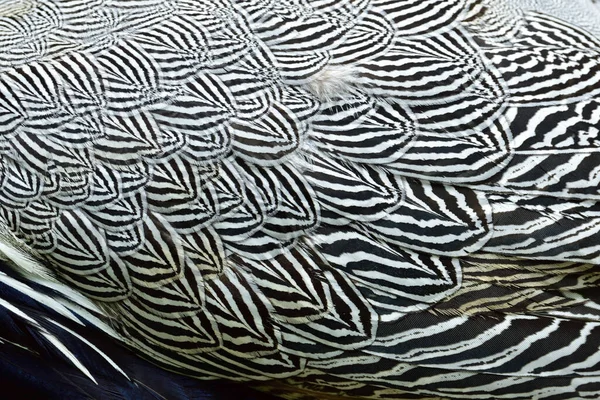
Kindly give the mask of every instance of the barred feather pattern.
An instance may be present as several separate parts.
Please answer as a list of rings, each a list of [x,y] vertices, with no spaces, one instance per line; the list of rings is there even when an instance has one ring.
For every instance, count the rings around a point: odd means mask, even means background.
[[[47,278],[22,277],[10,261],[0,260],[0,290],[2,294],[0,301],[0,364],[1,380],[4,390],[39,399],[57,400],[67,398],[73,399],[200,400],[220,400],[230,398],[245,400],[272,400],[276,398],[250,389],[246,385],[223,381],[199,381],[193,378],[180,375],[167,371],[142,359],[132,351],[123,348],[119,342],[119,335],[103,322],[103,312],[91,301],[64,284]]]
[[[202,379],[260,380],[260,387],[289,398],[324,398],[329,395],[369,398],[567,399],[600,397],[600,308],[597,297],[600,256],[600,173],[600,38],[558,17],[494,0],[193,0],[77,1],[12,0],[0,6],[0,224],[36,259],[50,266],[62,281],[97,303],[124,343],[163,367]]]

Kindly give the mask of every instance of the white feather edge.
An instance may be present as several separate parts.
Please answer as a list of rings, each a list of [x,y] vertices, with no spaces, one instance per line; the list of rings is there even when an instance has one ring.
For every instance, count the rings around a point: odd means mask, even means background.
[[[54,274],[50,269],[35,259],[31,254],[32,253],[28,247],[9,232],[1,227],[0,228],[0,258],[10,261],[26,276],[36,276],[49,281],[56,281]]]
[[[58,313],[78,323],[84,325],[73,313],[77,313],[103,332],[118,340],[124,340],[118,333],[98,316],[109,318],[105,311],[92,301],[73,289],[57,280],[53,271],[32,256],[27,245],[21,242],[11,233],[0,227],[0,258],[11,262],[18,271],[30,281],[48,288],[62,294],[63,298],[57,299],[41,295],[25,284],[0,273],[0,281],[4,281],[10,286],[39,302],[51,308]]]
[[[51,323],[59,327],[74,336],[82,342],[86,344],[103,358],[116,370],[129,380],[131,380],[126,373],[108,356],[86,339],[75,332],[53,320],[47,318],[46,320]]]
[[[98,383],[94,378],[87,368],[81,363],[73,353],[69,351],[67,347],[57,338],[53,335],[48,332],[41,330],[42,335],[51,343],[54,345],[57,350],[58,350],[75,365],[76,368],[78,369],[97,385]]]
[[[0,258],[12,263],[14,268],[29,280],[61,294],[62,297],[56,298],[37,292],[28,285],[5,274],[0,271],[0,281],[63,316],[83,326],[87,325],[78,316],[84,318],[88,323],[104,332],[114,339],[123,342],[123,338],[111,327],[96,315],[108,317],[103,310],[90,300],[76,291],[58,281],[50,269],[38,261],[27,252],[27,246],[21,243],[11,234],[0,228]],[[80,371],[96,384],[98,384],[90,372],[60,340],[39,325],[39,323],[10,303],[0,298],[0,305],[35,326],[45,338],[73,364]],[[128,379],[127,374],[109,357],[87,340],[73,331],[53,320],[47,320],[75,337],[95,351],[102,357],[116,370]]]
[[[3,299],[0,298],[0,306],[2,306],[13,313],[17,315],[37,328],[42,335],[58,350],[68,359],[74,364],[74,366],[87,376],[92,381],[97,384],[97,381],[93,377],[89,371],[76,357],[73,353],[68,350],[60,340],[40,326],[37,321],[33,319],[13,305]]]

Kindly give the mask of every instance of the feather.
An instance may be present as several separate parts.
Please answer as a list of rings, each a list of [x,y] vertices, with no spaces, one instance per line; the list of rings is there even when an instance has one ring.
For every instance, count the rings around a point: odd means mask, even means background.
[[[236,397],[244,400],[267,399],[266,395],[256,394],[250,390],[230,383],[214,382],[202,382],[165,371],[140,358],[120,345],[110,336],[78,314],[78,307],[57,291],[22,280],[8,265],[2,262],[0,290],[0,322],[3,328],[0,337],[0,368],[5,389],[12,388],[18,393],[36,398],[58,399],[62,398],[111,399],[195,399],[202,400],[223,399]],[[64,314],[64,308],[71,312],[67,318]]]
[[[571,399],[600,397],[599,213],[600,157],[600,8],[596,1],[521,0],[195,0],[91,1],[13,0],[0,4],[0,258],[0,372],[23,392],[52,398],[169,399],[268,398],[249,392],[251,386],[290,399],[364,398],[409,399]]]

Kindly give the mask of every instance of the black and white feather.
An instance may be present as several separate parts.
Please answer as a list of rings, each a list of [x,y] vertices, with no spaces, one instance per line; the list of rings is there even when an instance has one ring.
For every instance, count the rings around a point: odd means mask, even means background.
[[[290,399],[348,396],[356,398],[580,399],[600,397],[600,188],[600,30],[600,12],[593,2],[470,0],[191,0],[95,1],[7,0],[0,4],[0,251],[9,262],[0,271],[0,309],[14,336],[26,326],[28,341],[49,347],[78,375],[76,385],[98,385],[116,398],[132,396],[131,354],[114,356],[119,344],[162,367],[200,380],[227,379],[246,382]],[[144,364],[156,383],[172,379],[191,391],[158,395],[168,398],[193,397],[193,385]],[[29,345],[2,336],[4,361],[33,352]],[[106,387],[98,380],[118,375],[118,388]]]

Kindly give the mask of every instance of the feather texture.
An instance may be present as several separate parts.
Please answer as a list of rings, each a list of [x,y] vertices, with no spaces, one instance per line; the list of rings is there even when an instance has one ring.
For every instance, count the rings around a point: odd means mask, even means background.
[[[44,296],[54,305],[47,309],[39,297],[35,307],[0,299],[10,332],[26,331],[35,345],[49,346],[89,386],[98,382],[103,398],[130,397],[129,353],[114,359],[115,347],[100,348],[90,338],[103,333],[164,368],[202,380],[222,378],[250,383],[288,398],[339,396],[370,398],[572,399],[600,397],[600,307],[596,293],[600,275],[599,218],[600,40],[574,7],[570,12],[556,2],[481,0],[271,0],[10,1],[0,7],[0,224],[6,255],[28,297]],[[194,385],[144,365],[157,381],[181,381],[166,398],[203,398],[186,390]],[[58,292],[46,293],[47,285],[66,285],[85,302],[86,322],[72,312],[75,306]],[[97,380],[96,365],[122,380],[106,387]],[[7,346],[6,357],[30,357],[28,345]],[[597,5],[577,2],[593,18]]]
[[[103,317],[102,312],[63,284],[25,279],[14,272],[10,265],[0,262],[3,271],[0,275],[0,322],[2,329],[0,336],[0,380],[5,390],[12,390],[20,395],[28,395],[32,398],[57,399],[139,399],[156,400],[175,399],[218,400],[236,397],[242,400],[266,399],[270,397],[236,385],[221,382],[201,383],[196,380],[165,371],[140,358],[135,354],[119,345],[118,335],[100,321]]]

